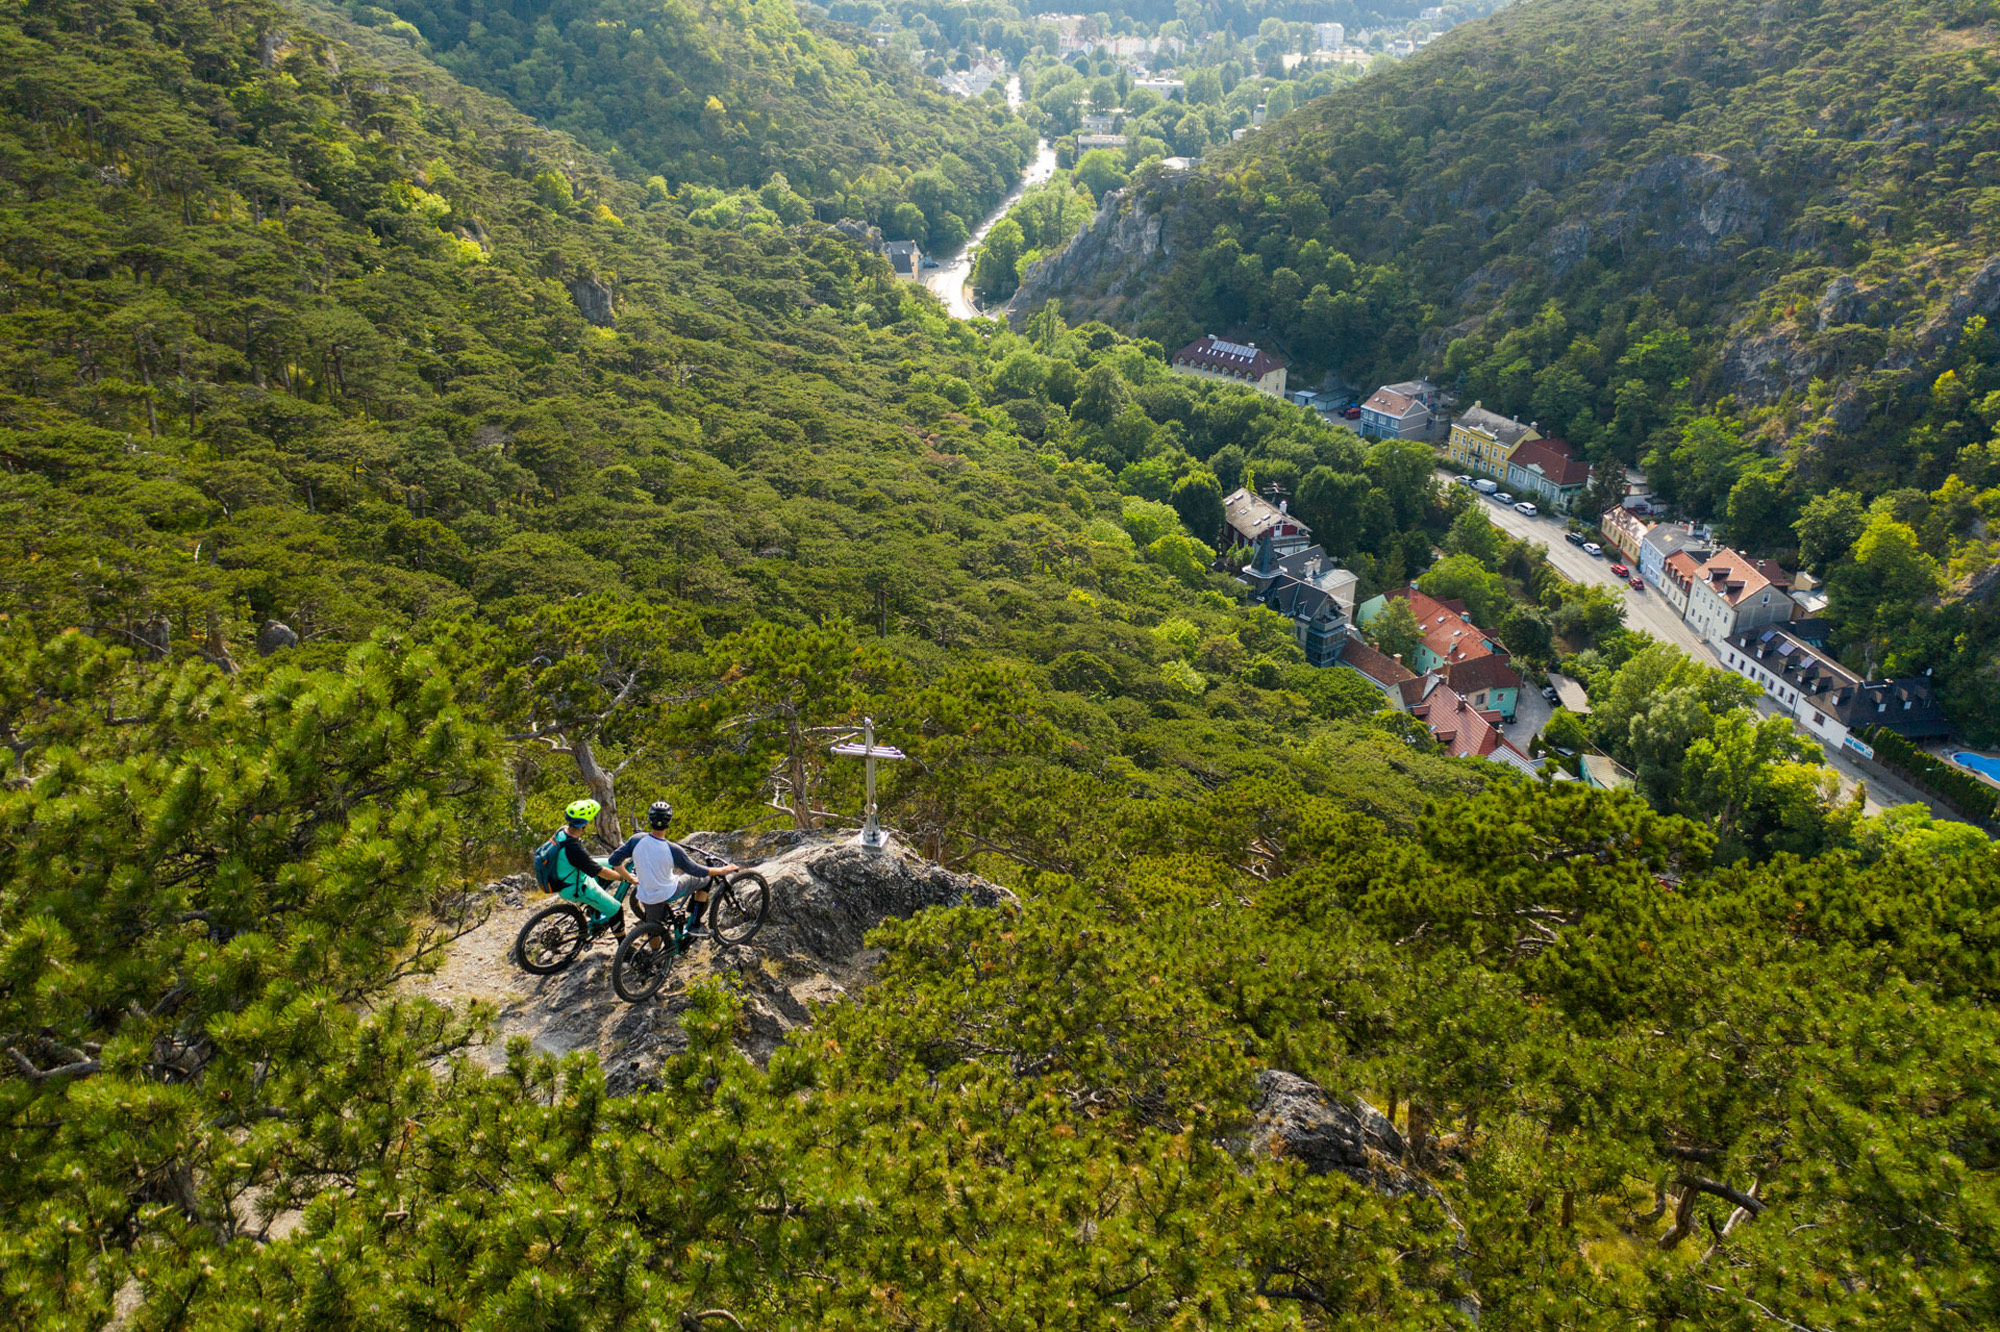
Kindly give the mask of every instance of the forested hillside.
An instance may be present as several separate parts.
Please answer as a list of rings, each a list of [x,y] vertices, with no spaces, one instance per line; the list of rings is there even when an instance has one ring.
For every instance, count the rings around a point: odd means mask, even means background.
[[[1034,135],[999,102],[971,104],[946,94],[899,55],[876,49],[860,29],[809,30],[788,0],[733,4],[640,4],[625,0],[565,0],[533,5],[487,4],[480,0],[398,0],[379,8],[355,3],[348,11],[361,21],[403,19],[450,72],[603,153],[616,172],[637,182],[658,175],[665,190],[689,185],[761,187],[777,174],[812,203],[822,220],[859,217],[939,249],[961,244],[979,218],[1006,193],[1033,152]],[[899,205],[916,209],[920,220],[897,216]]]
[[[1331,374],[1363,389],[1417,372],[1580,445],[1597,461],[1642,464],[1659,493],[1745,549],[1804,562],[1834,582],[1837,619],[1857,666],[1946,675],[1955,716],[1979,736],[2000,734],[1994,703],[1991,496],[2000,357],[1984,320],[2000,309],[2000,225],[1992,201],[2000,128],[1989,97],[2000,61],[1992,7],[1959,1],[1811,0],[1763,7],[1690,0],[1536,0],[1455,30],[1410,61],[1304,107],[1181,179],[1151,178],[1122,202],[1132,224],[1107,228],[1030,296],[1054,295],[1168,344],[1216,328],[1262,337],[1291,356],[1301,381]],[[1153,246],[1134,240],[1151,217],[1162,227]],[[1853,572],[1884,550],[1894,568]]]
[[[0,17],[0,739],[0,1322],[61,1329],[527,1327],[1453,1327],[1746,1327],[1969,1328],[1996,1322],[1995,938],[2000,862],[1984,839],[1917,814],[1827,820],[1812,860],[1773,784],[1811,773],[1704,736],[1725,837],[1637,801],[1449,759],[1352,672],[1307,668],[1284,619],[1245,607],[1208,564],[1223,490],[1247,478],[1296,480],[1371,593],[1469,537],[1420,446],[1363,443],[1288,406],[1167,375],[1159,346],[1044,310],[1020,333],[944,320],[931,298],[776,192],[737,212],[624,180],[598,156],[411,56],[387,65],[258,0],[24,4]],[[664,794],[686,828],[854,826],[860,777],[822,747],[865,714],[911,756],[885,782],[883,817],[925,855],[1005,881],[1018,905],[936,911],[883,929],[877,982],[754,1067],[730,1043],[745,1018],[727,989],[704,989],[658,1087],[613,1100],[594,1061],[517,1051],[497,1077],[462,1057],[493,1015],[408,999],[399,982],[432,964],[577,794],[603,798],[605,834]],[[1249,1143],[1260,1072],[1279,1068],[1384,1106],[1407,1140],[1395,1172],[1320,1173]],[[1569,632],[1632,647],[1588,606]]]

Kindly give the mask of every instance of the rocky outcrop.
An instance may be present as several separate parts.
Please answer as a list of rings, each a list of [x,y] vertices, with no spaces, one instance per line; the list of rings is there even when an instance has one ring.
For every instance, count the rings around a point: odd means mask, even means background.
[[[1021,286],[1006,307],[1009,314],[1030,312],[1052,296],[1061,296],[1067,309],[1074,301],[1107,294],[1144,274],[1147,269],[1172,257],[1176,249],[1172,223],[1182,190],[1191,187],[1195,177],[1170,177],[1150,189],[1134,188],[1107,192],[1091,221],[1062,249],[1032,265],[1024,275]]]
[[[565,284],[577,308],[586,321],[596,326],[609,327],[615,322],[615,301],[612,289],[596,277],[580,273]]]
[[[587,1049],[597,1054],[614,1094],[630,1093],[654,1075],[664,1057],[687,1046],[680,1022],[692,983],[717,980],[738,994],[746,1012],[739,1048],[761,1063],[794,1028],[810,1023],[813,1004],[840,1001],[865,983],[879,954],[865,946],[864,935],[888,918],[907,918],[929,907],[969,905],[990,907],[1012,899],[1007,891],[976,877],[952,873],[894,844],[882,852],[867,852],[849,841],[787,832],[755,840],[692,836],[690,846],[760,870],[769,881],[773,895],[769,922],[754,941],[738,948],[697,944],[658,997],[640,1005],[626,1004],[611,989],[609,971],[615,942],[606,934],[560,974],[539,978],[522,972],[511,957],[515,938],[526,918],[552,900],[535,890],[531,876],[517,875],[486,885],[494,906],[486,922],[457,941],[440,971],[410,983],[408,992],[455,1004],[484,1000],[500,1010],[496,1038],[473,1054],[490,1068],[503,1065],[507,1040],[523,1035],[538,1052],[560,1054]]]
[[[1337,1171],[1370,1188],[1393,1198],[1425,1187],[1403,1165],[1407,1152],[1405,1141],[1387,1117],[1360,1097],[1336,1098],[1308,1080],[1283,1070],[1261,1070],[1252,1104],[1251,1148],[1263,1154],[1300,1160],[1311,1174],[1324,1174]]]
[[[281,650],[297,646],[300,641],[298,634],[284,623],[268,618],[261,626],[255,642],[255,648],[259,655],[267,657]]]

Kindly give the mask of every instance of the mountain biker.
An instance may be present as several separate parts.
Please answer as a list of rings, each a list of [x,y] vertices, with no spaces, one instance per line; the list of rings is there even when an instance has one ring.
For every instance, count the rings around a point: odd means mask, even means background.
[[[610,857],[610,865],[619,866],[629,862],[637,872],[635,912],[644,924],[667,921],[671,907],[690,894],[694,897],[684,938],[703,938],[710,933],[701,923],[708,901],[707,880],[736,872],[738,865],[705,866],[692,858],[685,849],[666,836],[674,818],[671,803],[661,799],[649,806],[646,832],[636,833]],[[689,877],[677,880],[676,871]]]
[[[586,798],[571,803],[565,810],[565,827],[556,834],[562,845],[564,863],[569,872],[571,895],[589,905],[602,918],[612,922],[610,928],[614,937],[622,939],[625,927],[622,889],[615,894],[597,886],[597,882],[635,884],[639,881],[632,872],[601,865],[591,856],[584,843],[585,830],[601,811],[599,802]]]

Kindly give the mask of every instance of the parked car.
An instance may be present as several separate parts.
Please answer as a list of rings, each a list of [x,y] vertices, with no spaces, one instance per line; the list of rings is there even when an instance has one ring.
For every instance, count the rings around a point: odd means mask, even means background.
[[[1602,557],[1603,552],[1601,545],[1595,542],[1583,541],[1580,543],[1585,553],[1593,557]]]
[[[1582,533],[1572,531],[1568,531],[1564,533],[1566,541],[1571,544],[1580,547],[1585,546],[1585,539]]]
[[[1515,510],[1525,516],[1534,517],[1538,515],[1538,508],[1531,502],[1521,502],[1513,506]]]
[[[1630,577],[1630,572],[1627,566],[1621,563],[1615,563],[1610,566],[1610,572],[1616,577],[1623,579]]]
[[[1629,586],[1636,591],[1645,591],[1645,582],[1641,576],[1632,576],[1629,580]]]
[[[1510,493],[1503,491],[1495,491],[1492,496],[1497,502],[1503,505],[1512,505],[1514,502],[1514,498]]]
[[[1454,482],[1460,485],[1467,486],[1472,486],[1472,478],[1468,475],[1461,474],[1454,477]]]
[[[1360,406],[1351,406],[1342,410],[1341,414],[1344,419],[1351,420],[1358,420],[1362,415]]]
[[[1498,489],[1497,484],[1489,479],[1482,478],[1471,483],[1473,488],[1483,494],[1490,496],[1495,495]]]
[[[1553,704],[1559,703],[1560,699],[1557,690],[1552,686],[1544,686],[1540,691],[1543,698],[1547,701]]]

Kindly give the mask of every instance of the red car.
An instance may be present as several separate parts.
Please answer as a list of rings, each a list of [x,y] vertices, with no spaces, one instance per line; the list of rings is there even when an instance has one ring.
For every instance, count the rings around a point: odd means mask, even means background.
[[[1634,576],[1629,579],[1629,585],[1633,590],[1643,591],[1645,587],[1644,579],[1639,576]]]
[[[1344,419],[1353,420],[1358,420],[1362,414],[1360,407],[1356,406],[1351,406],[1344,409],[1341,414]]]
[[[1610,572],[1615,576],[1622,579],[1630,577],[1630,572],[1627,566],[1620,564],[1614,564],[1610,566]]]

